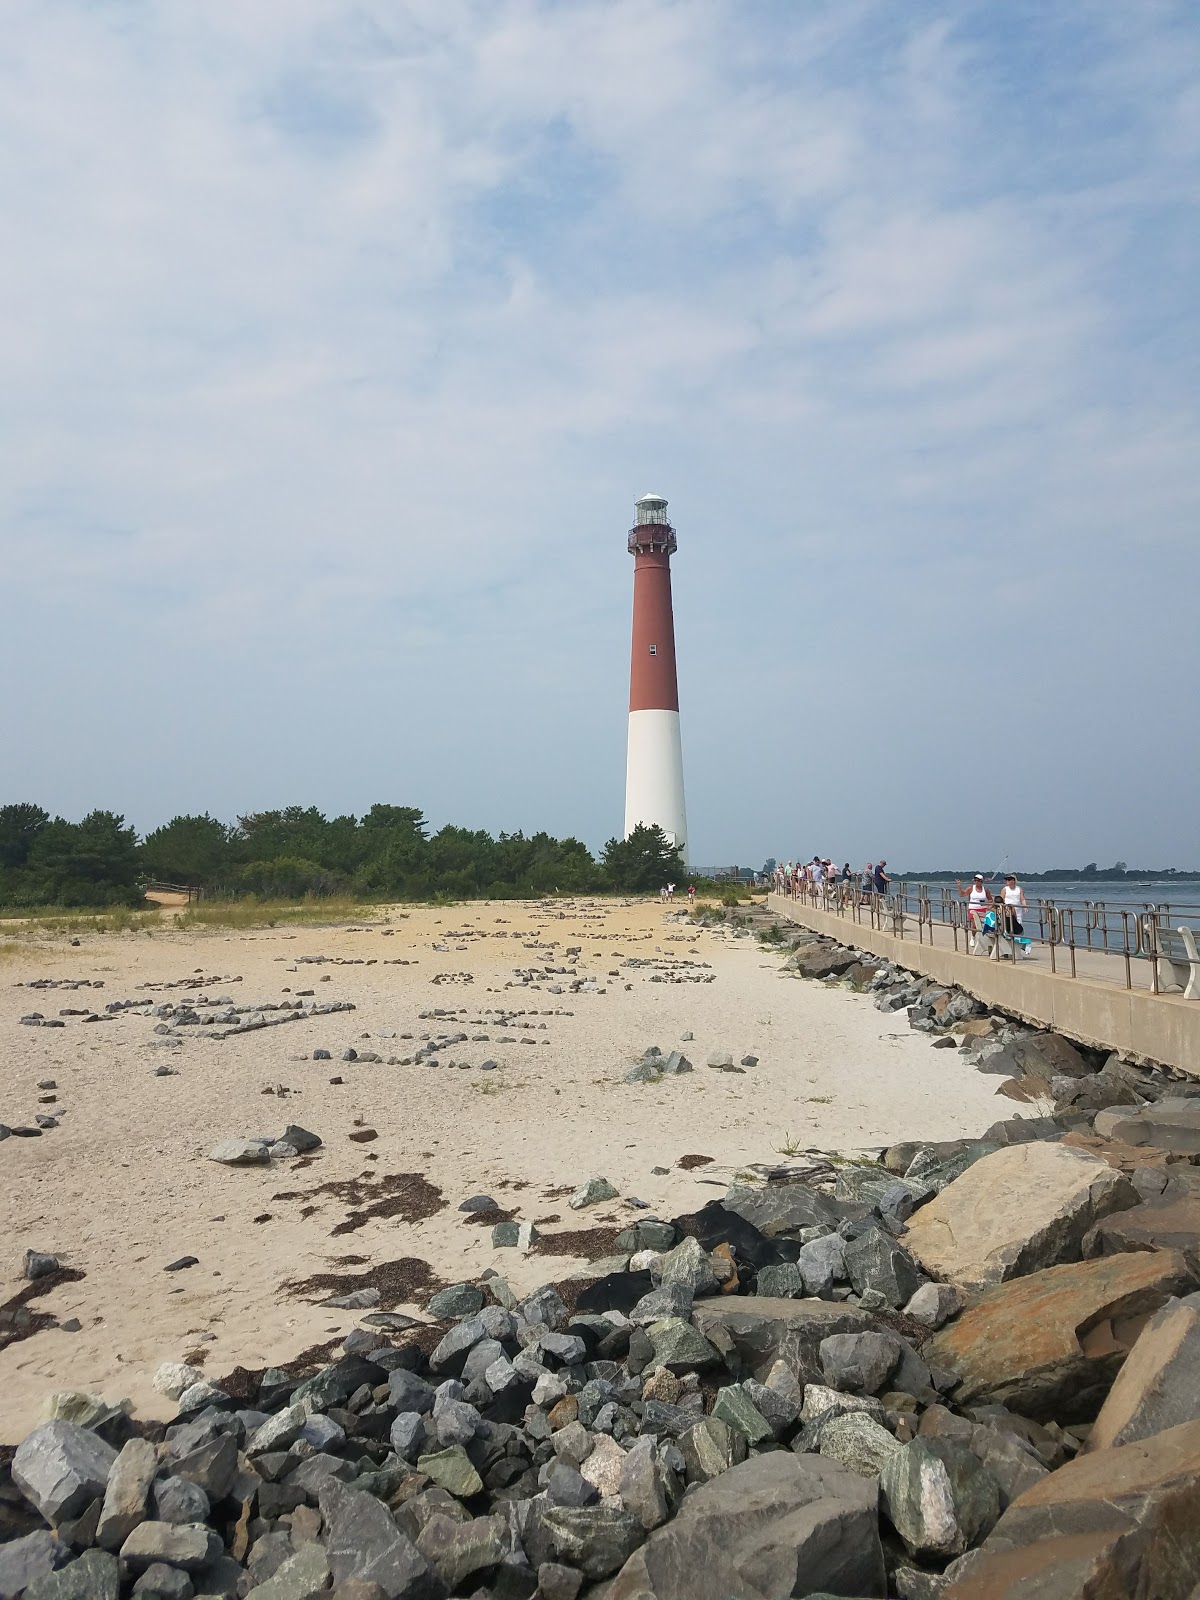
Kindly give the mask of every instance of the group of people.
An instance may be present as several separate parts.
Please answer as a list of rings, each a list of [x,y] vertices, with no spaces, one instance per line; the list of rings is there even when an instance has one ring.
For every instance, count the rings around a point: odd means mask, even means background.
[[[674,900],[676,886],[674,882],[669,882],[660,887],[660,899],[665,902]],[[696,898],[696,888],[694,884],[690,884],[687,891],[689,905],[694,905]]]
[[[830,894],[847,904],[857,895],[860,904],[867,903],[875,896],[887,897],[891,881],[886,871],[886,860],[880,859],[878,863],[868,862],[861,872],[855,872],[848,861],[839,869],[831,859],[815,855],[810,862],[788,862],[775,868],[775,890],[793,898],[810,895]]]
[[[1003,880],[1003,887],[998,894],[993,894],[983,874],[977,872],[968,887],[956,879],[956,886],[960,897],[968,902],[968,920],[977,943],[987,936],[999,932],[1017,942],[1028,953],[1030,946],[1024,935],[1023,913],[1028,908],[1024,891],[1015,874],[1008,873]]]

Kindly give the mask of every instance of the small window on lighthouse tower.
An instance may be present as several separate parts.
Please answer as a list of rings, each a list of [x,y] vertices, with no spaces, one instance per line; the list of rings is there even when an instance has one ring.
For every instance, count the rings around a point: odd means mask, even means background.
[[[649,652],[651,656],[656,656],[657,652],[657,648],[656,644],[651,644],[649,647]]]

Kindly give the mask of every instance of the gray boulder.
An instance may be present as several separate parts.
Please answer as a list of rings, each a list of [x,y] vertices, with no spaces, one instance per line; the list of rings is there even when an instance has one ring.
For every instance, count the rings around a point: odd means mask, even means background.
[[[732,1363],[765,1383],[776,1362],[782,1362],[800,1383],[824,1383],[819,1356],[821,1341],[833,1334],[873,1331],[875,1323],[869,1314],[857,1307],[816,1299],[797,1300],[731,1296],[697,1302],[694,1314],[695,1323],[721,1351],[729,1350]]]
[[[89,1549],[67,1565],[58,1570],[35,1579],[25,1591],[25,1600],[118,1600],[120,1589],[120,1573],[117,1558],[111,1553],[97,1549]]]
[[[0,1600],[13,1600],[36,1580],[48,1576],[71,1559],[71,1548],[48,1530],[40,1529],[23,1537],[0,1544]]]
[[[156,1518],[161,1522],[179,1524],[204,1522],[209,1515],[210,1503],[206,1492],[196,1484],[178,1475],[161,1478],[153,1486],[153,1499]]]
[[[158,1466],[157,1455],[153,1445],[145,1440],[134,1438],[124,1444],[110,1472],[96,1535],[96,1543],[105,1550],[118,1550],[131,1531],[145,1518],[147,1496]],[[200,1518],[207,1514],[207,1500]]]
[[[804,1291],[807,1295],[820,1298],[828,1296],[834,1284],[847,1280],[845,1241],[835,1232],[807,1242],[801,1247],[795,1265],[803,1276]]]
[[[34,1429],[17,1448],[10,1467],[14,1482],[47,1521],[54,1524],[74,1518],[92,1501],[104,1497],[108,1477],[118,1453],[95,1434],[74,1423],[56,1419]]]
[[[898,1309],[908,1302],[922,1282],[921,1272],[913,1258],[905,1248],[879,1229],[871,1228],[858,1238],[848,1242],[845,1247],[846,1270],[855,1291],[860,1296],[870,1291],[882,1295],[887,1304]]]
[[[688,1494],[674,1519],[658,1529],[628,1561],[610,1587],[606,1600],[726,1600],[735,1594],[742,1600],[781,1600],[822,1591],[845,1595],[880,1596],[886,1593],[875,1484],[835,1462],[776,1451],[746,1461]]]
[[[841,1415],[829,1417],[819,1428],[817,1447],[821,1456],[838,1462],[864,1477],[878,1478],[889,1458],[903,1447],[890,1431],[863,1412],[846,1412]]]
[[[323,1520],[327,1560],[335,1585],[354,1579],[379,1585],[389,1600],[436,1600],[443,1587],[414,1543],[401,1532],[387,1507],[373,1496],[330,1479],[319,1492],[319,1506]]]
[[[898,1340],[889,1334],[874,1332],[832,1335],[821,1342],[819,1353],[822,1371],[828,1386],[839,1391],[873,1395],[880,1391],[895,1370],[901,1358],[901,1348]]]
[[[645,1539],[646,1533],[638,1518],[623,1509],[601,1504],[582,1508],[551,1506],[542,1514],[540,1530],[558,1560],[575,1567],[593,1581],[609,1577],[620,1569],[632,1553]]]
[[[995,1478],[969,1449],[951,1439],[918,1437],[890,1456],[883,1466],[881,1476],[881,1501],[886,1514],[911,1554],[921,1557],[944,1557],[962,1554],[988,1534],[1000,1515],[1000,1490]]]
[[[757,1187],[734,1183],[728,1190],[723,1201],[724,1207],[749,1222],[769,1238],[794,1236],[801,1229],[817,1226],[837,1227],[845,1211],[835,1201],[800,1184],[775,1184]]]
[[[147,1520],[135,1526],[120,1550],[120,1562],[136,1572],[157,1562],[163,1562],[189,1572],[197,1572],[209,1565],[222,1551],[220,1538],[203,1524],[176,1524]]]

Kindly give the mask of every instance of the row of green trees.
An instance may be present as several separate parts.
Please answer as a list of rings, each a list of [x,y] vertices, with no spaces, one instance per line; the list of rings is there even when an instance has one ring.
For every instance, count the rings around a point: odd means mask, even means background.
[[[137,905],[148,882],[159,881],[199,887],[209,895],[296,898],[312,895],[350,894],[369,899],[512,897],[556,892],[650,892],[685,875],[682,860],[660,828],[639,827],[626,839],[610,839],[598,861],[580,840],[519,833],[498,835],[449,825],[431,834],[422,813],[416,808],[377,804],[364,815],[327,818],[315,808],[292,807],[247,815],[229,825],[209,816],[177,816],[142,839],[115,813],[96,810],[77,823],[53,817],[36,804],[0,805],[0,907]]]

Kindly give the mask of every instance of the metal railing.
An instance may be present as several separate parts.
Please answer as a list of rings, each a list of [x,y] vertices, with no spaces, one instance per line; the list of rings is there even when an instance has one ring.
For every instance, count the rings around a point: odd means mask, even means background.
[[[971,908],[955,889],[945,885],[893,883],[886,894],[864,891],[856,881],[835,880],[818,886],[801,882],[790,889],[773,885],[774,892],[859,925],[933,946],[936,930],[944,930],[943,938],[955,951],[1017,961],[1019,950],[1041,948],[1047,952],[1051,971],[1078,977],[1077,957],[1080,952],[1118,957],[1122,961],[1125,989],[1133,989],[1134,962],[1148,963],[1148,988],[1155,995],[1163,993],[1161,930],[1175,930],[1182,924],[1200,931],[1200,905],[1146,902],[1140,905],[1036,898],[1018,912],[1021,932],[1003,903],[993,903],[994,926],[984,927],[985,910]]]

